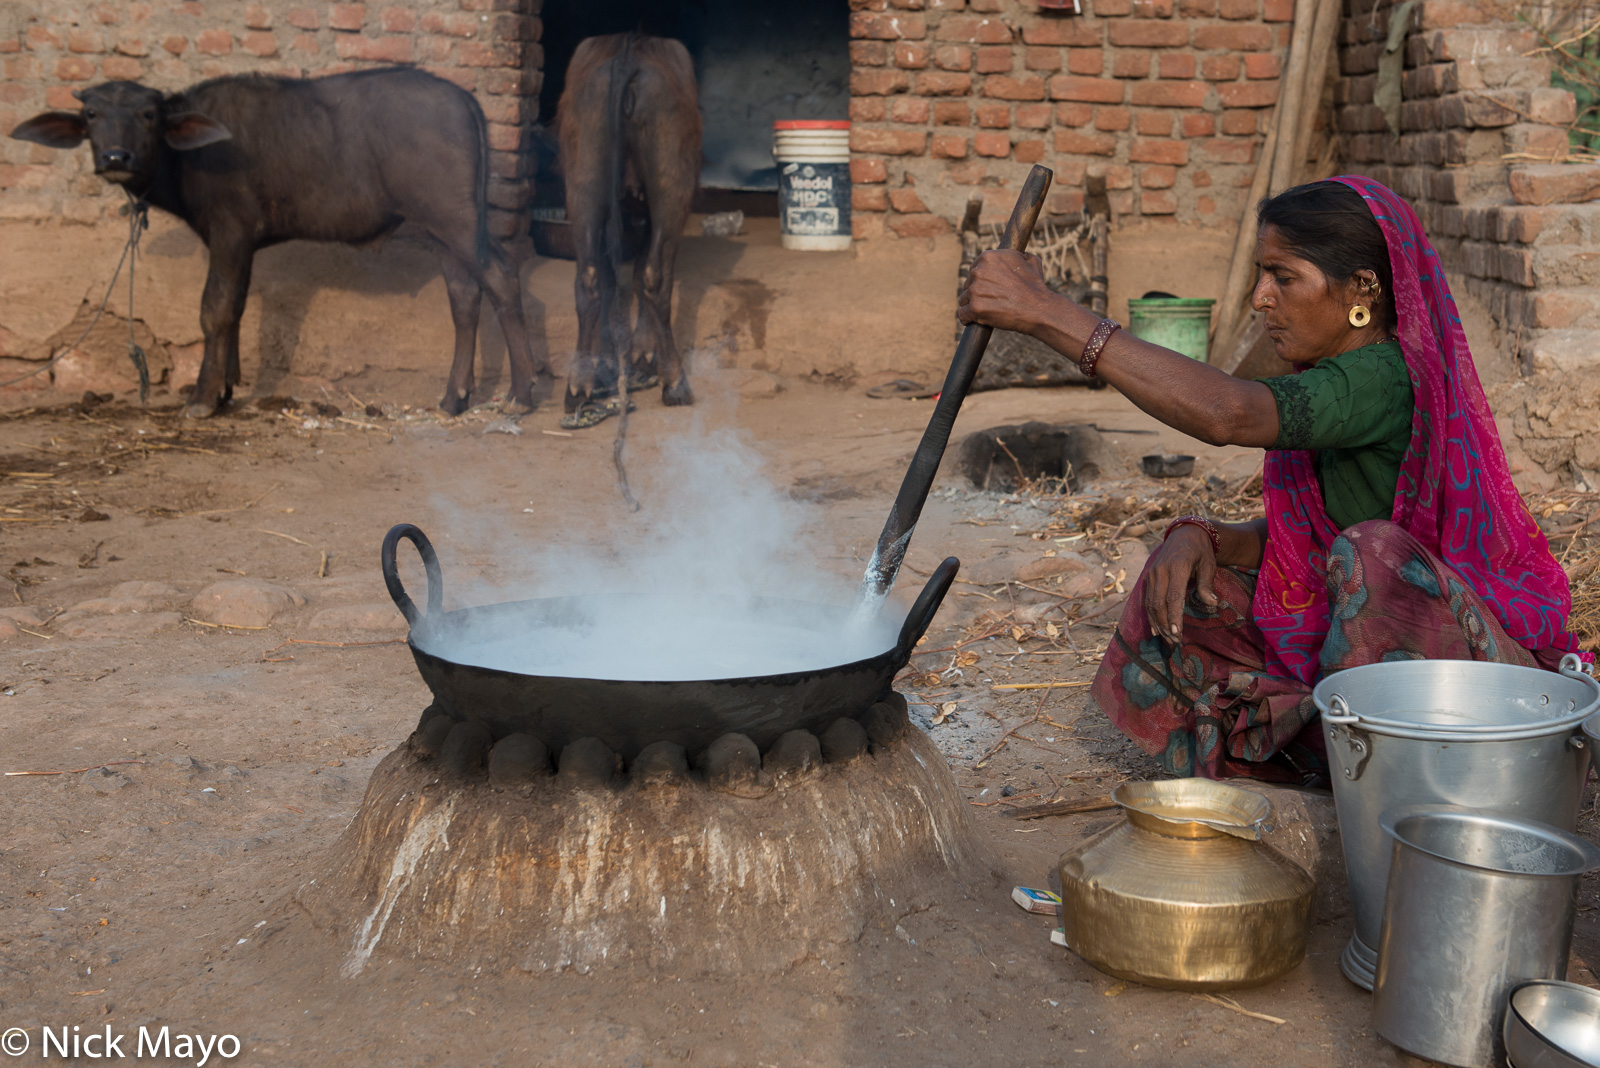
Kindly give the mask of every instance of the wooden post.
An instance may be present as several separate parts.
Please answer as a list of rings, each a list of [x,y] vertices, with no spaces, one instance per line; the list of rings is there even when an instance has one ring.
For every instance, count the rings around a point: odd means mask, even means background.
[[[1273,124],[1264,141],[1233,249],[1213,340],[1213,351],[1223,353],[1231,346],[1254,271],[1254,255],[1256,239],[1256,206],[1267,192],[1271,161],[1277,141],[1277,118],[1279,113],[1275,111]]]
[[[1293,28],[1285,72],[1275,113],[1278,136],[1272,161],[1268,195],[1275,195],[1289,187],[1298,169],[1298,161],[1293,157],[1298,142],[1297,131],[1289,125],[1299,120],[1302,100],[1306,87],[1306,77],[1312,32],[1319,0],[1296,0]]]
[[[1307,159],[1316,117],[1326,83],[1329,64],[1334,54],[1343,0],[1318,0],[1296,129],[1294,154],[1292,158],[1293,172],[1287,185],[1291,186],[1318,177],[1307,173]]]

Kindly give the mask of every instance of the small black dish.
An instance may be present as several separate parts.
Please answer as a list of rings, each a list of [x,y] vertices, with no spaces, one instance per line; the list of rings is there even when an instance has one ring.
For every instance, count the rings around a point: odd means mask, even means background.
[[[1187,477],[1193,473],[1195,462],[1195,456],[1184,454],[1152,454],[1142,457],[1141,466],[1145,475],[1154,478],[1174,478]]]

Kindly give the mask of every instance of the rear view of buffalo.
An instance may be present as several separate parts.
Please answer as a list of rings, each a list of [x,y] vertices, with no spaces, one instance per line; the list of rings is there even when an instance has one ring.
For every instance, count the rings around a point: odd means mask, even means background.
[[[692,59],[678,41],[631,33],[585,39],[575,50],[557,110],[568,217],[577,251],[576,304],[579,322],[578,348],[569,371],[563,426],[592,426],[616,408],[604,399],[615,391],[619,366],[625,366],[629,388],[645,388],[659,378],[665,405],[692,404],[692,393],[671,330],[671,296],[676,255],[700,173],[702,131]],[[617,289],[622,257],[622,199],[636,194],[645,200],[650,220],[649,241],[634,266],[633,285],[638,304],[637,325],[629,331],[627,300]]]
[[[208,417],[228,401],[239,378],[239,329],[256,250],[293,239],[361,244],[381,239],[409,220],[440,245],[456,338],[453,363],[442,407],[453,415],[468,407],[481,296],[486,290],[508,341],[512,405],[527,410],[538,402],[516,267],[487,230],[488,147],[484,117],[474,97],[450,83],[415,69],[389,68],[304,80],[251,75],[216,78],[169,97],[133,82],[113,81],[77,93],[82,113],[48,112],[19,125],[11,136],[65,150],[90,140],[96,174],[187,222],[206,244],[210,263],[200,310],[205,354],[186,416]],[[549,374],[541,358],[538,375]]]

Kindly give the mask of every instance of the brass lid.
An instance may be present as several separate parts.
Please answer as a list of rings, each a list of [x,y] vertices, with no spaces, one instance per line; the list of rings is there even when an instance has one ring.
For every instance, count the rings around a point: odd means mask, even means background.
[[[1266,797],[1244,789],[1207,779],[1189,778],[1150,782],[1123,782],[1112,790],[1111,797],[1125,812],[1130,822],[1137,827],[1168,837],[1195,839],[1228,836],[1257,841],[1270,826],[1271,806]]]

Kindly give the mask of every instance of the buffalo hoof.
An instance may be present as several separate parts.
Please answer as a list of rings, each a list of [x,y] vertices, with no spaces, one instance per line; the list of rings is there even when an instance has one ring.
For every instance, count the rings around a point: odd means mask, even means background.
[[[184,407],[182,414],[185,419],[203,419],[210,418],[217,414],[222,408],[222,403],[207,403],[198,401],[191,403]]]
[[[458,416],[467,410],[469,406],[469,395],[460,395],[451,389],[440,402],[439,407],[446,414],[452,416]]]
[[[518,416],[530,414],[537,408],[538,400],[529,393],[519,395],[515,394],[508,395],[499,405],[501,414],[512,416]]]
[[[551,369],[547,365],[536,370],[534,379],[530,392],[532,403],[536,406],[553,397],[556,389],[556,378]]]
[[[662,391],[662,400],[664,405],[671,407],[692,405],[695,401],[686,375],[680,375],[675,385],[663,382]]]

